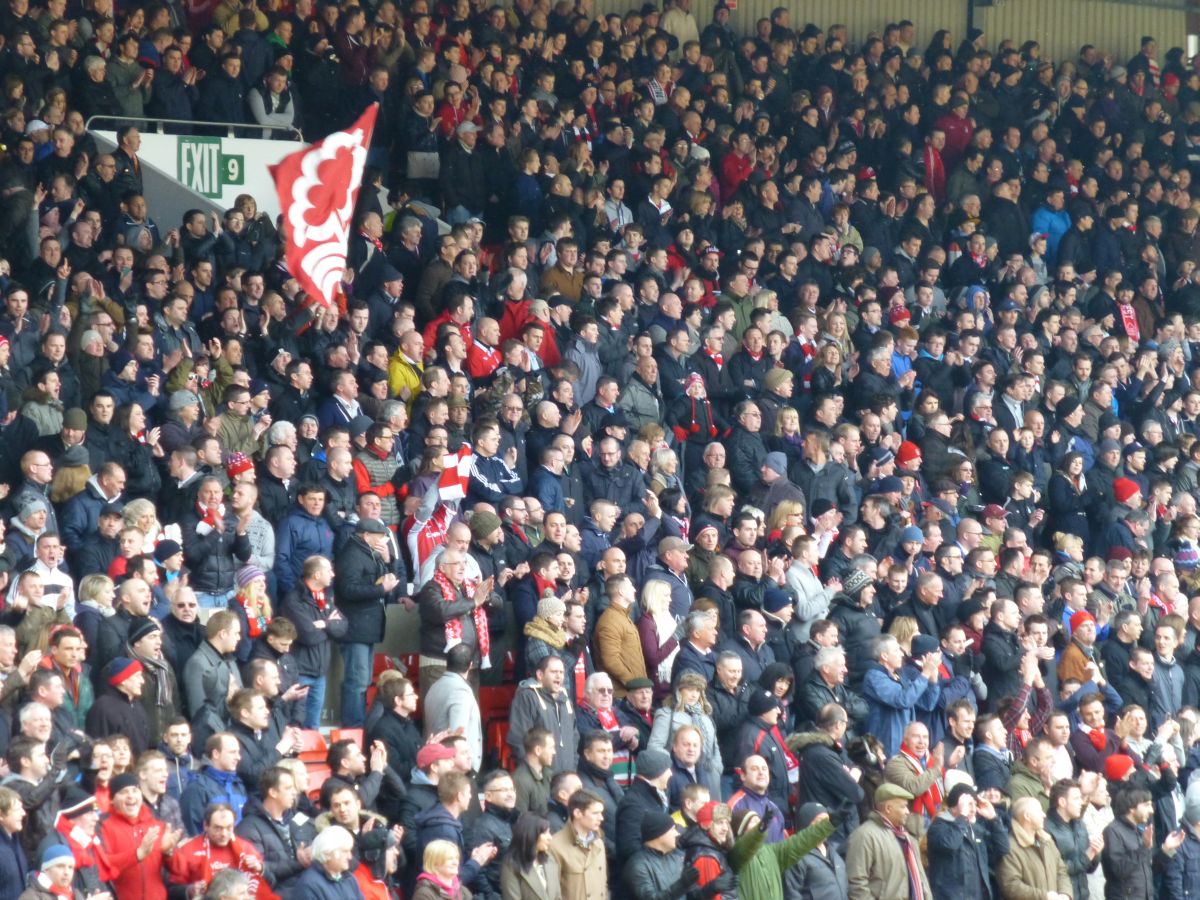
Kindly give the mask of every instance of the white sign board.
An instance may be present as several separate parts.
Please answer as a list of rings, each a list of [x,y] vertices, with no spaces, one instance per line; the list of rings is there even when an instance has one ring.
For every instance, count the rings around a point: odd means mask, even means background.
[[[306,145],[297,141],[162,134],[142,131],[139,157],[142,163],[222,209],[232,207],[238,194],[248,193],[255,197],[259,211],[276,217],[280,212],[275,186],[267,168]],[[96,136],[115,144],[115,133],[98,131]],[[144,171],[147,193],[152,201],[152,183]]]

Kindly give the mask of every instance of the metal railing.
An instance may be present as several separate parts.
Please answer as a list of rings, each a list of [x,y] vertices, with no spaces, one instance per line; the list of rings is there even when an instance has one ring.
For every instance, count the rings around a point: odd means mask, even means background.
[[[302,133],[295,126],[267,125],[254,123],[214,122],[210,121],[165,119],[145,117],[94,115],[85,122],[85,130],[91,131],[95,122],[110,122],[114,131],[123,124],[139,124],[146,123],[152,127],[143,129],[160,134],[166,134],[163,125],[177,125],[227,128],[227,136],[231,138],[241,136],[234,132],[238,129],[285,132],[291,135],[295,140],[303,141]]]

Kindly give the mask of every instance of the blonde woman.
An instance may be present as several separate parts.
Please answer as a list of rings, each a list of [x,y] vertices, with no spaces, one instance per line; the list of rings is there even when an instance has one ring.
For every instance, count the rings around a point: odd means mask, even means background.
[[[671,589],[668,583],[659,579],[652,579],[643,586],[641,605],[644,611],[638,625],[647,672],[655,684],[655,697],[660,698],[668,694],[673,663],[679,648],[679,643],[675,636],[678,624],[675,618],[670,612]]]
[[[670,752],[675,733],[682,727],[691,726],[699,732],[702,738],[701,755],[696,774],[700,783],[708,787],[713,796],[720,796],[720,781],[723,765],[712,715],[712,708],[706,696],[707,685],[703,676],[696,672],[687,672],[681,676],[673,693],[656,712],[648,745],[651,748]]]
[[[915,618],[907,616],[898,616],[893,621],[887,633],[897,640],[906,657],[911,654],[912,639],[919,633],[919,625]]]
[[[252,642],[264,634],[273,614],[270,598],[267,592],[266,574],[258,566],[248,565],[238,570],[236,577],[237,588],[235,596],[229,603],[229,607],[237,614],[241,622],[241,637],[236,654],[239,662],[244,663],[249,659]]]
[[[114,604],[115,588],[114,581],[105,574],[95,573],[84,577],[79,584],[77,611],[73,624],[82,632],[87,646],[96,647],[99,624],[105,619],[115,614]]]
[[[803,527],[805,519],[804,515],[805,511],[803,503],[797,500],[784,500],[779,502],[767,520],[766,529],[768,539],[781,536],[784,530],[790,527]]]
[[[460,852],[458,846],[447,840],[438,839],[429,842],[424,851],[422,873],[417,877],[415,890],[412,895],[413,900],[470,900],[472,895],[460,882]]]
[[[768,332],[781,332],[789,342],[795,333],[791,322],[780,312],[778,294],[772,289],[762,289],[755,294],[753,301],[754,309],[768,309],[773,312],[769,322]]]
[[[845,354],[842,348],[838,343],[830,341],[822,345],[817,351],[811,377],[811,384],[813,393],[830,393],[843,385],[845,372]]]
[[[145,537],[142,553],[151,555],[160,540],[169,539],[182,544],[182,532],[178,525],[163,526],[158,520],[155,505],[147,499],[137,498],[126,504],[123,514],[123,527],[133,527],[141,531]]]
[[[843,372],[847,368],[849,359],[853,349],[851,341],[849,328],[844,314],[836,311],[829,311],[822,320],[822,332],[820,339],[822,343],[830,342],[836,344],[842,353],[843,361]]]

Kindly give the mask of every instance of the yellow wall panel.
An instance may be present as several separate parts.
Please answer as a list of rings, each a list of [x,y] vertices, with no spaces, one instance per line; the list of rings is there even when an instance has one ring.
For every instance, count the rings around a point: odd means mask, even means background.
[[[976,9],[975,24],[985,29],[988,46],[993,49],[1003,40],[1011,37],[1018,45],[1029,38],[1040,41],[1045,56],[1075,61],[1079,45],[1090,42],[1123,62],[1138,51],[1142,34],[1153,34],[1160,43],[1160,58],[1171,45],[1186,46],[1186,14],[1181,10],[1164,9],[1102,0],[999,0],[996,6]],[[915,22],[918,29],[917,46],[923,51],[933,33],[944,27],[952,32],[955,50],[966,29],[966,0],[812,0],[803,3],[774,0],[739,0],[732,22],[738,34],[752,33],[756,19],[768,16],[776,6],[785,5],[791,8],[793,26],[798,29],[812,21],[825,28],[837,22],[847,25],[852,40],[859,43],[872,32],[878,33],[885,24],[907,18]],[[595,12],[624,12],[641,6],[640,0],[594,0]],[[708,0],[693,0],[693,11],[701,28],[710,21],[712,5]]]
[[[1039,41],[1045,54],[1054,59],[1076,59],[1079,46],[1089,42],[1112,55],[1122,64],[1139,51],[1141,35],[1154,35],[1159,42],[1159,62],[1171,46],[1186,47],[1186,13],[1181,10],[1164,9],[1098,0],[1003,0],[999,5],[981,11],[988,45],[993,48],[1004,38],[1012,38],[1018,45],[1029,38]]]

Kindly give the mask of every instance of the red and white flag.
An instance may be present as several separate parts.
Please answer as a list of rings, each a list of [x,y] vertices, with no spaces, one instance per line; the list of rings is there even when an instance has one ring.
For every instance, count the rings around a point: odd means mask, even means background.
[[[331,306],[345,270],[349,236],[355,207],[378,110],[378,103],[369,107],[349,130],[333,133],[309,147],[292,154],[271,168],[285,222],[287,268],[314,301],[323,306]]]
[[[439,478],[437,487],[441,501],[452,502],[465,499],[474,458],[473,448],[465,442],[456,453],[446,454],[443,459],[444,469]]]

